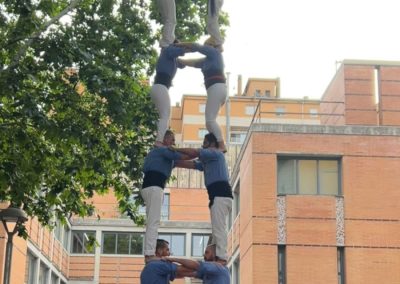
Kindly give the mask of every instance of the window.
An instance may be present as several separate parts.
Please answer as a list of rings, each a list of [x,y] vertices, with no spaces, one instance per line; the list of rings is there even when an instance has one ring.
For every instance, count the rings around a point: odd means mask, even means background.
[[[54,284],[58,284],[58,276],[56,274],[52,273],[51,274],[51,282],[49,283]]]
[[[63,242],[63,246],[67,251],[69,250],[70,236],[71,232],[69,227],[68,226],[64,226],[64,231]]]
[[[192,250],[191,255],[194,257],[199,257],[203,256],[205,249],[207,246],[210,235],[198,234],[193,234],[192,237]]]
[[[58,222],[57,220],[56,225],[53,231],[54,233],[54,237],[61,242],[62,238],[63,225],[62,224],[59,220]]]
[[[232,279],[234,284],[240,284],[240,259],[238,258],[234,261],[233,266],[233,279]]]
[[[185,256],[185,234],[171,234],[161,233],[163,234],[159,234],[158,238],[161,239],[168,241],[171,254],[171,255],[178,256]]]
[[[340,163],[338,159],[328,159],[320,158],[316,159],[312,158],[292,158],[280,157],[278,160],[278,194],[299,194],[322,195],[338,195],[341,193],[340,186]]]
[[[265,90],[265,97],[270,97],[271,95],[271,94],[270,90]]]
[[[254,114],[256,110],[256,106],[254,105],[249,105],[245,107],[245,114],[248,115],[254,115]]]
[[[284,245],[278,245],[278,284],[286,284],[286,249]]]
[[[318,110],[316,109],[310,109],[309,112],[311,117],[318,117]]]
[[[204,136],[208,133],[207,129],[199,129],[198,132],[198,138],[200,139],[204,139]]]
[[[25,283],[30,284],[36,284],[36,272],[37,272],[36,268],[37,258],[34,256],[29,252],[28,251],[27,258],[27,263],[25,280],[26,279]]]
[[[344,253],[344,247],[338,247],[337,250],[337,256],[338,268],[337,266],[338,272],[338,283],[340,284],[344,284],[345,282],[345,274]]]
[[[201,113],[205,113],[205,111],[206,105],[204,104],[199,104],[199,112]]]
[[[261,91],[259,90],[255,90],[255,97],[260,97],[261,95]]]
[[[143,233],[136,233],[114,232],[103,232],[103,237],[102,254],[116,254],[129,255],[143,254]]]
[[[91,238],[95,238],[95,232],[91,231],[73,231],[72,234],[72,253],[89,254],[93,254],[94,252],[94,247],[88,247],[89,241]]]
[[[285,113],[285,108],[283,107],[277,107],[275,108],[276,114],[276,116],[283,116]]]
[[[240,211],[240,179],[235,187],[233,194],[234,194],[234,199],[233,203],[234,207],[233,209],[234,213],[234,217],[235,219],[238,215]]]
[[[49,271],[48,267],[47,267],[42,263],[40,264],[39,275],[39,282],[37,283],[42,284],[47,284],[48,277]]]
[[[232,143],[239,144],[243,144],[247,134],[246,132],[232,132],[230,135],[230,142]]]
[[[163,204],[162,203],[161,214],[161,220],[169,220],[169,213],[170,195],[168,193],[164,193]]]

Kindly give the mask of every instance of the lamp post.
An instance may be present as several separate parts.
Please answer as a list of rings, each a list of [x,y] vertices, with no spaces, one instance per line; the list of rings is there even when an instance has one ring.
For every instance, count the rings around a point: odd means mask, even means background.
[[[4,271],[3,284],[10,284],[10,271],[12,258],[13,242],[13,237],[17,231],[19,226],[20,225],[28,220],[27,216],[23,210],[19,208],[10,207],[0,211],[0,219],[4,226],[6,232],[8,236],[6,247],[6,255],[5,260]]]

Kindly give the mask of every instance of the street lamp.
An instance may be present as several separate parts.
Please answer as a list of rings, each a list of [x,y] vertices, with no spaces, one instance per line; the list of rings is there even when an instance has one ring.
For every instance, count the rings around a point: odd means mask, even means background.
[[[0,219],[3,224],[8,237],[6,248],[6,253],[4,269],[4,273],[3,284],[10,284],[10,271],[12,258],[13,242],[13,237],[17,231],[19,226],[20,225],[28,220],[27,216],[23,210],[19,208],[10,207],[0,211]]]

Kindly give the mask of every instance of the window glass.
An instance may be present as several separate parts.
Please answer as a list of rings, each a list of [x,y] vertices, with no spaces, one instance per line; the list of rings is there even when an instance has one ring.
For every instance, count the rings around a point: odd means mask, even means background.
[[[281,158],[278,157],[278,182],[277,180],[278,188],[278,194],[305,194],[314,195],[318,194],[329,195],[338,195],[340,192],[340,164],[338,159],[325,159],[321,158],[315,159],[308,159],[304,158],[300,159],[289,158],[285,157]]]
[[[199,257],[203,256],[203,255],[209,239],[209,235],[203,235],[193,234],[192,237],[192,251],[191,255],[194,257]]]
[[[317,161],[313,160],[299,160],[298,162],[299,180],[299,194],[317,194]]]
[[[278,161],[278,193],[281,194],[296,194],[296,181],[295,160],[288,160],[284,159]]]
[[[42,263],[40,264],[39,275],[39,282],[37,283],[42,284],[47,284],[47,280],[48,274],[49,269]]]
[[[339,190],[338,177],[338,162],[334,160],[327,160],[325,161],[321,160],[320,162],[319,160],[320,193],[322,194],[326,194],[333,195],[338,194]]]
[[[26,283],[31,284],[36,284],[36,267],[37,258],[34,256],[29,252],[28,251],[27,264]]]
[[[204,139],[204,136],[208,133],[207,129],[199,129],[198,132],[198,138],[200,139]]]
[[[311,117],[318,117],[318,110],[316,109],[310,109],[309,112]]]
[[[52,273],[51,276],[51,284],[58,284],[58,278],[56,274]]]
[[[94,253],[94,247],[88,248],[87,246],[89,239],[90,238],[94,238],[95,236],[95,232],[79,231],[73,231],[72,234],[72,253],[78,253],[89,254]]]
[[[201,113],[205,113],[205,109],[206,105],[204,104],[199,104],[199,112]]]
[[[143,254],[143,234],[139,233],[135,233],[131,234],[130,244],[131,250],[130,249],[130,254],[140,255]]]
[[[165,241],[169,242],[169,245],[171,255],[178,256],[184,256],[185,254],[185,235],[183,234],[159,234],[159,239],[167,240]]]
[[[161,220],[169,220],[169,213],[170,195],[168,193],[164,193],[163,204],[162,203],[161,214]]]
[[[128,233],[118,233],[117,236],[117,254],[129,254],[130,236],[130,234]]]
[[[245,109],[245,114],[248,115],[254,115],[256,108],[256,106],[250,105],[248,106],[246,106]]]
[[[286,282],[286,251],[285,246],[281,245],[278,245],[278,283],[281,284],[285,284]]]
[[[63,243],[63,247],[67,250],[69,250],[70,236],[71,231],[70,230],[68,226],[64,226],[64,230]]]
[[[116,233],[103,233],[103,240],[102,253],[107,254],[115,254],[116,252],[116,245],[117,237]]]
[[[285,108],[283,107],[276,107],[275,112],[276,110],[276,116],[283,116],[285,113]]]

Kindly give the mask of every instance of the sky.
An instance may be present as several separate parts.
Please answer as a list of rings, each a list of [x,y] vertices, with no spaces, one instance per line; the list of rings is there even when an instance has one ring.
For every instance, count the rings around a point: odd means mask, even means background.
[[[341,63],[345,59],[400,61],[400,19],[399,15],[400,1],[396,0],[252,0],[225,0],[222,10],[229,14],[230,25],[227,29],[223,55],[225,63],[225,72],[229,72],[229,95],[237,94],[237,76],[242,75],[244,88],[248,78],[280,78],[282,98],[302,98],[306,96],[315,99],[320,99]],[[177,72],[170,91],[172,105],[181,100],[183,94],[205,94],[202,74],[198,69],[186,68]]]

